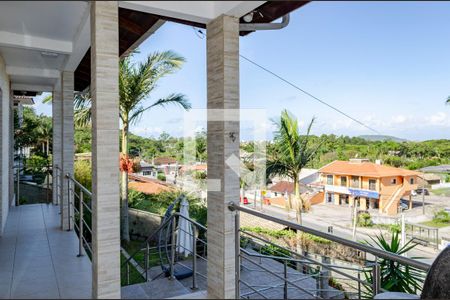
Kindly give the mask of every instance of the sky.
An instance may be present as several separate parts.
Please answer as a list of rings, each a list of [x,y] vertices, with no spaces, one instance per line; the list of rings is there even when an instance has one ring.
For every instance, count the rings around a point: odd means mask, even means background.
[[[381,134],[394,136],[411,140],[450,139],[450,105],[443,104],[450,92],[450,2],[312,2],[293,12],[288,27],[281,30],[255,32],[240,39],[240,53],[367,125]],[[269,140],[275,127],[272,121],[278,117],[283,109],[287,109],[298,118],[302,133],[313,117],[317,118],[311,131],[315,134],[329,134],[357,136],[375,133],[305,95],[282,81],[241,59],[240,64],[240,104],[243,109],[241,116],[252,116],[261,112],[266,122],[258,123],[247,121],[241,123],[241,140],[253,139],[256,131],[264,131]],[[186,58],[186,63],[180,71],[161,80],[157,89],[146,102],[150,103],[173,92],[184,93],[195,109],[206,109],[206,38],[196,33],[193,27],[168,22],[139,47],[140,53],[134,57],[135,61],[144,60],[152,51],[173,50]],[[137,125],[132,126],[131,132],[143,136],[158,136],[164,131],[175,136],[185,136],[184,112],[180,108],[173,106],[149,110]],[[51,114],[51,107],[40,102],[38,97],[36,107],[38,113]],[[200,121],[193,127],[199,129],[206,126]]]

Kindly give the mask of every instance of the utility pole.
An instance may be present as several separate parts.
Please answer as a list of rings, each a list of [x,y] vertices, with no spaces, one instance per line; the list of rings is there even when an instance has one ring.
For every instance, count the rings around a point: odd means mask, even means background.
[[[357,218],[357,210],[359,201],[359,197],[354,197],[353,206],[354,204],[353,213],[353,230],[352,234],[353,240],[356,240],[356,236]]]
[[[426,183],[425,178],[425,174],[426,173],[422,172],[422,177],[423,181],[422,188],[422,214],[425,215],[425,181]]]

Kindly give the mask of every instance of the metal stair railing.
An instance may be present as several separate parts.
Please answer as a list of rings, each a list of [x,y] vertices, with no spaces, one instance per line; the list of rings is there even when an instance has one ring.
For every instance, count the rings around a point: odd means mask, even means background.
[[[287,299],[287,286],[291,284],[287,279],[287,275],[286,268],[289,266],[294,267],[299,265],[302,266],[302,271],[296,270],[296,274],[305,273],[305,280],[310,278],[316,280],[316,289],[310,290],[298,287],[299,290],[304,291],[310,296],[316,298],[323,298],[324,292],[338,292],[334,289],[327,289],[324,279],[329,279],[330,276],[326,276],[326,273],[333,272],[342,276],[341,279],[346,281],[348,286],[351,290],[345,292],[348,294],[356,294],[360,298],[363,291],[363,287],[368,288],[372,288],[371,284],[361,279],[361,274],[367,271],[363,268],[350,267],[318,261],[309,257],[274,243],[240,228],[241,238],[246,238],[241,235],[249,236],[253,241],[257,241],[260,246],[269,245],[274,249],[278,249],[279,255],[267,255],[259,253],[251,253],[241,247],[241,252],[247,256],[256,257],[260,259],[271,259],[282,262],[285,270],[284,273],[285,278],[283,278],[285,287],[284,294],[284,299]],[[248,293],[240,296],[243,298],[253,293]],[[357,286],[352,286],[349,282],[354,282]],[[258,271],[256,268],[250,271]],[[273,286],[270,288],[275,288],[279,286]],[[245,256],[240,257],[246,260]],[[269,269],[268,273],[273,274]],[[333,278],[337,278],[335,275]]]
[[[384,250],[343,238],[295,223],[268,215],[262,213],[248,208],[243,207],[232,202],[227,206],[231,211],[235,211],[235,230],[236,274],[235,282],[236,288],[236,298],[243,296],[248,296],[250,294],[240,295],[240,284],[246,285],[247,283],[242,281],[240,274],[241,260],[249,260],[245,256],[249,255],[247,250],[240,248],[241,234],[251,236],[252,239],[258,239],[262,242],[278,247],[284,251],[288,250],[289,255],[284,254],[280,256],[275,256],[249,253],[254,257],[268,258],[280,261],[284,264],[289,263],[311,264],[317,266],[318,274],[320,274],[320,270],[325,270],[332,271],[340,275],[357,283],[358,296],[361,297],[361,287],[363,286],[370,289],[372,297],[381,292],[381,276],[380,271],[379,258],[396,262],[403,266],[412,267],[420,271],[426,272],[431,268],[429,264],[392,253]],[[311,234],[318,237],[370,254],[375,258],[365,265],[370,269],[363,269],[351,270],[345,267],[317,262],[307,258],[300,254],[282,247],[241,229],[239,225],[240,212],[244,212],[262,219],[280,224],[294,230]],[[295,284],[270,270],[264,270],[278,278],[283,280],[284,290],[284,298],[288,299],[287,290],[287,286],[295,287]],[[312,296],[309,292],[309,296],[319,299],[324,297],[322,292],[327,290],[317,284],[315,291]],[[369,274],[372,279],[367,281],[361,280],[361,272],[365,275]],[[261,291],[252,287],[251,290],[261,296],[263,296]],[[349,274],[349,271],[357,271],[356,277]],[[253,262],[256,266],[259,264]]]
[[[207,243],[204,239],[200,238],[199,234],[200,230],[206,231],[206,227],[197,222],[178,213],[173,213],[149,236],[145,240],[142,247],[129,256],[122,264],[122,270],[125,270],[125,281],[128,286],[131,281],[130,279],[131,267],[133,267],[140,277],[146,281],[154,280],[164,273],[164,271],[153,278],[149,278],[149,270],[154,266],[160,266],[165,263],[158,258],[153,261],[156,265],[153,265],[150,259],[153,250],[160,256],[160,252],[164,250],[171,253],[167,257],[167,262],[169,265],[170,274],[169,278],[172,280],[175,279],[175,266],[179,265],[185,268],[192,270],[192,290],[198,289],[197,276],[200,276],[206,279],[206,274],[202,274],[197,267],[197,258],[207,262],[205,255]],[[182,231],[191,236],[193,245],[192,250],[176,244],[176,234]],[[170,228],[170,236],[171,242],[164,245],[150,246],[150,242],[154,239],[167,228]],[[177,249],[182,248],[189,253],[192,260],[192,266],[187,266],[180,261],[177,256]],[[187,232],[175,225],[180,218],[184,219],[192,225],[193,231],[192,233]],[[135,263],[138,257],[143,254],[143,266],[138,263],[139,267],[136,268]],[[202,253],[198,254],[199,242]]]

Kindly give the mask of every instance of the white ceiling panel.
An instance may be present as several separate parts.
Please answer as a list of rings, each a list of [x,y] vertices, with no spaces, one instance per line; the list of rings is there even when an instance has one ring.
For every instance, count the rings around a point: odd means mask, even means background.
[[[62,69],[62,68],[67,57],[67,55],[61,54],[57,54],[45,55],[44,51],[6,47],[0,47],[0,54],[4,59],[7,63],[7,65],[21,67],[35,68],[54,69]],[[56,55],[58,56],[51,56]]]
[[[72,41],[76,33],[80,21],[83,17],[84,13],[88,6],[87,1],[5,1],[0,3],[0,30],[14,33],[40,37],[44,38],[60,40]]]

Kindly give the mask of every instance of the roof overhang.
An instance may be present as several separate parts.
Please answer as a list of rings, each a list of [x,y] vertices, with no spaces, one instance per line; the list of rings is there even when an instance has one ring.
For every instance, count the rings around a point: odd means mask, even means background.
[[[58,2],[48,1],[6,1],[0,3],[0,55],[4,58],[7,72],[10,78],[12,90],[19,92],[51,92],[60,81],[61,71],[75,71],[75,91],[84,91],[90,84],[90,10],[88,1],[62,1]],[[151,1],[119,1],[119,56],[126,55],[152,34],[167,20],[183,24],[205,28],[207,23],[223,14],[230,15],[240,18],[240,22],[244,23],[243,16],[253,12],[251,23],[266,23],[271,22],[307,3],[306,1]],[[250,32],[241,32],[242,37]]]

